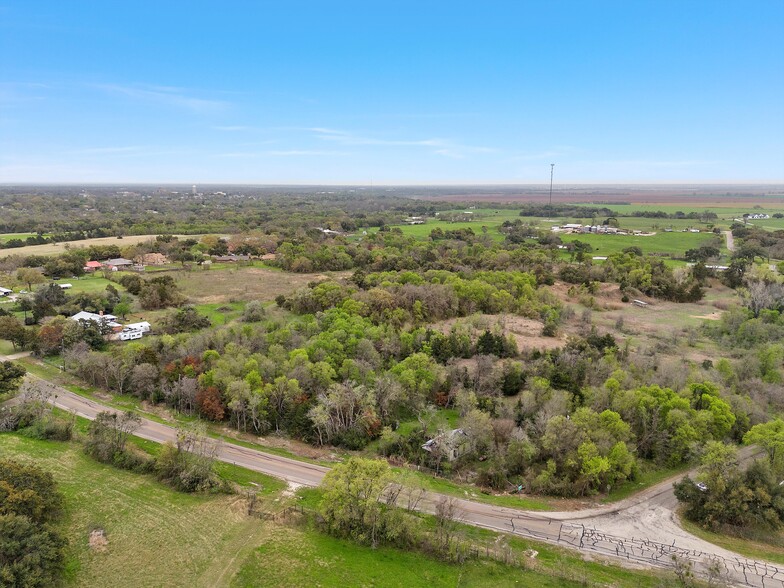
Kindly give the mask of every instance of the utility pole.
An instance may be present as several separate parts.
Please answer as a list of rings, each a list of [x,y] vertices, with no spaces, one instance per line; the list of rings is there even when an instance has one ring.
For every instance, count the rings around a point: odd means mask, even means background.
[[[551,163],[551,176],[550,180],[549,201],[549,205],[551,209],[552,207],[552,200],[553,180],[553,176],[555,163]]]

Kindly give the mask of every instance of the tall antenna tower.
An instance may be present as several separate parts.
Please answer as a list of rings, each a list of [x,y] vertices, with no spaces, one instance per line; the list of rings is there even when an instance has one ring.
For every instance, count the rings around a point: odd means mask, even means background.
[[[555,163],[551,163],[551,175],[550,179],[549,200],[549,206],[552,207],[552,202],[553,180],[553,176]]]

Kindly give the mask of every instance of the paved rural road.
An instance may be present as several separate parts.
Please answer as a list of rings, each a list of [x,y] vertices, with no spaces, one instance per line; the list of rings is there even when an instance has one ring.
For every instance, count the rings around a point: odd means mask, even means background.
[[[495,506],[463,499],[458,500],[463,523],[554,543],[605,559],[621,559],[630,564],[645,567],[671,567],[673,554],[692,561],[697,570],[704,572],[707,560],[717,558],[736,585],[784,587],[784,570],[765,562],[751,561],[691,535],[681,528],[676,515],[677,503],[672,487],[673,479],[669,479],[618,503],[588,510],[557,512],[533,512]],[[218,459],[302,485],[318,486],[329,468],[242,447],[231,443],[220,443]],[[29,374],[31,380],[38,381],[52,389],[51,402],[58,407],[89,419],[94,419],[99,412],[113,409]],[[142,438],[161,443],[175,440],[176,428],[143,418],[142,424],[135,434]],[[444,497],[429,492],[417,505],[417,510],[434,513],[435,503]],[[742,460],[749,460],[759,449],[746,447],[741,450]]]
[[[309,486],[317,486],[323,478],[328,468],[251,449],[228,443],[220,443],[218,450],[218,459],[228,463],[233,463],[251,470],[258,471],[297,484]],[[28,377],[50,387],[54,394],[50,401],[57,407],[91,420],[100,412],[113,409],[94,401],[75,394],[66,389],[52,384],[35,376],[28,375]],[[160,443],[169,441],[176,442],[176,428],[143,418],[141,426],[134,434],[138,437]]]

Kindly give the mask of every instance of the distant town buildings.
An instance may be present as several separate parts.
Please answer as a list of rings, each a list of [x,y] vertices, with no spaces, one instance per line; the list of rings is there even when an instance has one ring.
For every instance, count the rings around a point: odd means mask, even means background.
[[[630,232],[619,228],[606,225],[585,225],[573,223],[568,223],[561,226],[557,225],[551,227],[551,232],[576,233],[586,234],[590,233],[597,234],[609,234],[626,235]],[[640,233],[640,231],[636,231],[636,233]]]

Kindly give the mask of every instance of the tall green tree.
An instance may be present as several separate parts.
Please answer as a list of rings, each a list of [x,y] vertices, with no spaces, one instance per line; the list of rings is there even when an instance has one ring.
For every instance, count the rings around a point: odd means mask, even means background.
[[[403,529],[400,514],[395,508],[382,502],[382,495],[391,481],[391,469],[384,461],[353,457],[329,471],[322,482],[323,496],[320,506],[320,510],[328,529],[332,534],[376,546],[383,541],[393,541],[398,538]]]

